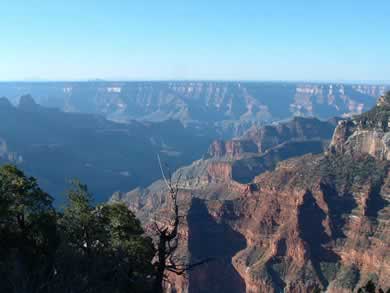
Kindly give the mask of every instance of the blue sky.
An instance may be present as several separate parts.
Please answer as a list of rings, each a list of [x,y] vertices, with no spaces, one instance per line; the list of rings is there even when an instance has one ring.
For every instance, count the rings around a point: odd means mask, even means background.
[[[359,0],[261,1],[178,0],[152,1],[145,0],[133,1],[92,1],[0,0],[0,80],[46,79],[51,80],[110,79],[114,80],[173,79],[258,80],[390,80],[390,0],[364,1]]]

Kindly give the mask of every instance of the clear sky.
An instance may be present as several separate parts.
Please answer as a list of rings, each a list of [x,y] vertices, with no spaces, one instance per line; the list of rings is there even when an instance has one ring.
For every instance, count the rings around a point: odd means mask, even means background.
[[[0,0],[0,80],[48,79],[52,80],[107,79],[111,80],[176,79],[259,80],[390,80],[390,0],[300,0],[270,1],[254,0],[221,1],[217,0],[164,0],[156,1],[142,0],[134,1],[102,0],[98,1],[80,0],[24,0]]]

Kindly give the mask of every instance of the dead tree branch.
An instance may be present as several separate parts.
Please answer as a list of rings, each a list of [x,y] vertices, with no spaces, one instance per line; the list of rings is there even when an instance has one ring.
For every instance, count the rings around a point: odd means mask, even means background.
[[[173,180],[173,176],[168,166],[166,167],[168,172],[167,177],[166,175],[159,155],[157,155],[159,164],[163,179],[168,190],[168,195],[167,197],[169,201],[168,205],[171,211],[171,219],[164,227],[158,226],[156,218],[154,221],[153,226],[156,233],[156,260],[154,264],[156,271],[154,287],[154,292],[159,293],[163,293],[164,287],[164,280],[167,280],[166,272],[170,272],[178,275],[182,275],[191,270],[213,260],[210,258],[195,263],[189,264],[181,262],[178,265],[174,259],[174,255],[179,245],[178,233],[180,220],[183,216],[179,215],[178,197],[182,175],[180,172],[175,180]]]

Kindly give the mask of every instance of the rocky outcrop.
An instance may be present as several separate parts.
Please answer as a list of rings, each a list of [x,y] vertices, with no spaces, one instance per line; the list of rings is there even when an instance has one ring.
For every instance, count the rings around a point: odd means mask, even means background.
[[[386,162],[375,162],[372,157],[362,156],[356,161],[351,157],[341,157],[308,156],[284,162],[272,173],[265,173],[254,180],[259,189],[250,196],[236,201],[236,207],[243,216],[232,224],[247,237],[248,246],[234,257],[234,264],[248,285],[247,292],[310,292],[311,289],[318,288],[332,292],[350,291],[373,277],[384,288],[390,287],[388,221],[389,213],[387,187],[390,181]],[[365,172],[366,176],[356,179],[354,176]],[[346,166],[344,172],[339,170]]]
[[[231,164],[227,162],[210,162],[207,167],[207,172],[209,180],[208,181],[209,183],[222,181],[223,182],[230,181],[232,178],[232,171]]]
[[[214,167],[207,168],[205,161],[199,162],[186,169],[183,188],[180,193],[183,211],[187,216],[181,224],[185,236],[179,253],[195,261],[203,257],[215,257],[218,261],[190,272],[186,282],[178,282],[173,285],[175,292],[271,292],[305,293],[320,290],[332,293],[351,292],[371,280],[386,289],[390,288],[390,171],[390,161],[380,152],[385,149],[380,143],[389,131],[384,125],[378,126],[378,117],[384,117],[382,103],[373,115],[369,114],[358,116],[346,122],[341,122],[335,132],[328,152],[316,155],[311,154],[281,162],[273,171],[260,170],[257,176],[247,184],[240,184],[232,179],[230,172],[222,171],[225,164],[215,164],[216,158],[210,159]],[[117,197],[133,207],[132,203],[139,201],[159,203],[152,205],[140,205],[134,210],[147,223],[153,214],[159,214],[166,204],[164,186],[160,184],[142,193],[134,191],[129,195],[123,194]],[[222,173],[218,180],[195,179],[210,176],[210,170],[214,170],[213,176]],[[379,130],[384,133],[374,140]],[[205,184],[186,184],[186,182],[196,182]],[[205,171],[200,172],[201,165]]]
[[[314,154],[322,153],[328,145],[328,140],[305,140],[301,141],[297,141],[288,141],[270,149],[262,154],[243,157],[233,161],[232,164],[232,178],[236,181],[243,183],[248,183],[252,181],[255,176],[266,171],[272,170],[277,166],[278,162],[294,157],[301,156],[309,153]]]
[[[241,157],[244,153],[258,153],[258,148],[256,144],[251,140],[239,139],[235,139],[227,141],[216,140],[212,143],[209,149],[208,154],[210,157],[214,157],[219,158],[225,157],[229,159],[237,158]]]
[[[333,136],[330,146],[330,150],[335,153],[341,153],[358,154],[363,153],[368,154],[380,160],[384,159],[389,160],[390,158],[390,96],[383,96],[378,101],[377,105],[370,111],[347,121],[340,121]]]
[[[322,152],[326,148],[334,130],[336,124],[339,119],[333,119],[325,122],[315,118],[308,118],[296,117],[290,121],[261,127],[253,127],[246,132],[243,136],[229,141],[215,140],[210,146],[208,152],[204,157],[206,159],[228,162],[231,169],[229,178],[242,183],[248,183],[258,174],[267,170],[272,170],[279,161],[309,153],[317,154]]]
[[[24,95],[20,97],[18,108],[23,111],[29,112],[30,111],[39,111],[45,109],[38,105],[32,97],[31,95]]]
[[[314,118],[295,117],[295,118],[288,122],[271,125],[259,128],[254,127],[247,132],[244,137],[256,143],[260,152],[264,152],[271,148],[288,141],[318,140],[325,140],[330,139],[334,130],[334,120],[324,121]]]
[[[290,142],[317,141],[325,142],[331,139],[337,119],[335,120],[324,121],[314,118],[295,117],[291,121],[259,127],[254,126],[243,134],[241,137],[226,141],[220,140],[215,140],[209,148],[206,158],[212,157],[221,159],[222,157],[229,160],[245,158],[247,154],[263,154],[271,149]]]

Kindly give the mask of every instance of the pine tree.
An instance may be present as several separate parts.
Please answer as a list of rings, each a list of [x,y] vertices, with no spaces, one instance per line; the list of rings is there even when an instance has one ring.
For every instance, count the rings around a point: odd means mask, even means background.
[[[5,281],[0,283],[1,292],[12,291],[16,292],[26,290],[29,292],[44,291],[53,275],[54,259],[59,240],[56,227],[56,214],[52,204],[52,198],[46,193],[40,189],[35,179],[26,177],[23,172],[11,165],[7,165],[0,168],[0,279]]]

